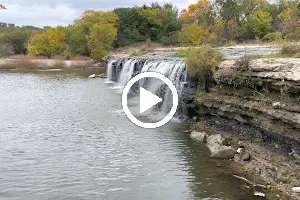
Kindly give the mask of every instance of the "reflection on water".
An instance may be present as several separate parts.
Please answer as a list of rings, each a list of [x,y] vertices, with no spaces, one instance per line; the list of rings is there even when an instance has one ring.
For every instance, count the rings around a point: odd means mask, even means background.
[[[0,170],[0,199],[44,200],[49,199],[61,200],[66,199],[169,199],[202,199],[207,198],[236,199],[253,199],[248,194],[239,189],[239,185],[232,179],[229,170],[217,168],[216,161],[208,159],[208,152],[206,148],[190,139],[184,131],[186,129],[184,123],[172,122],[161,128],[153,130],[147,130],[136,127],[125,116],[121,110],[121,96],[116,92],[102,79],[86,79],[92,72],[87,71],[74,73],[44,72],[23,74],[17,73],[0,73]]]

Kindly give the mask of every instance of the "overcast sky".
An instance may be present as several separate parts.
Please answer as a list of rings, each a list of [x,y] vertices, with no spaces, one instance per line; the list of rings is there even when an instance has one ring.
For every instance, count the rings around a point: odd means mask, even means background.
[[[0,3],[7,7],[7,10],[0,10],[0,22],[13,23],[20,26],[25,25],[32,25],[42,27],[47,25],[52,26],[63,25],[67,25],[72,23],[74,19],[78,18],[84,10],[90,9],[99,10],[111,10],[117,7],[131,7],[135,5],[141,5],[144,3],[150,4],[151,2],[166,3],[171,3],[181,10],[188,7],[188,5],[198,2],[195,0],[137,0],[61,0],[57,1],[53,0],[0,0]]]

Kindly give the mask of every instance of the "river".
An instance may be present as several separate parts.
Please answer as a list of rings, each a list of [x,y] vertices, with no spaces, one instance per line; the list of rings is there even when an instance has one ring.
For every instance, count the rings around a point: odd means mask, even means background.
[[[87,79],[88,72],[67,73],[53,72],[29,73],[21,73],[1,72],[0,78],[0,199],[7,200],[63,200],[72,199],[85,200],[105,199],[109,200],[156,199],[172,200],[217,198],[234,200],[243,199],[254,199],[251,195],[240,188],[240,183],[232,178],[233,171],[224,167],[218,167],[221,161],[209,159],[209,152],[203,145],[191,140],[186,132],[187,127],[186,123],[175,120],[160,128],[148,130],[140,128],[131,123],[122,112],[121,103],[121,94],[112,89],[113,85],[102,79]]]

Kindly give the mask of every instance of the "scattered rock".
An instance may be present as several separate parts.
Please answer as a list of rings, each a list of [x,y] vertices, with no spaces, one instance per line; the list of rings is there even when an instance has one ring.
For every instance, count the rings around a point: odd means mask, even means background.
[[[217,163],[216,166],[219,167],[225,167],[225,164],[223,163]]]
[[[225,146],[224,143],[226,143],[226,139],[219,134],[217,135],[212,135],[207,138],[207,146],[210,150],[212,154],[211,157],[213,158],[230,159],[235,157],[236,151],[230,146]]]
[[[272,104],[273,108],[278,109],[282,108],[281,107],[281,103],[280,102],[276,102]]]
[[[254,196],[259,197],[265,198],[266,196],[264,193],[260,192],[254,192]]]
[[[221,146],[214,152],[212,152],[211,158],[229,159],[235,158],[234,157],[236,153],[236,152],[232,147],[228,146]]]
[[[107,75],[105,74],[101,74],[99,75],[98,76],[98,77],[103,78],[107,78]]]
[[[88,77],[90,78],[96,78],[96,74],[93,74]]]
[[[300,187],[293,187],[292,190],[293,192],[300,193]]]
[[[197,122],[198,118],[199,117],[195,116],[193,117],[193,121]]]
[[[237,153],[234,157],[234,161],[237,163],[243,163],[249,161],[250,161],[251,157],[249,153],[244,147],[240,147],[237,151],[238,155]]]
[[[216,119],[215,124],[220,125],[221,123],[221,122],[217,120]]]
[[[191,133],[190,137],[193,139],[198,140],[196,141],[206,142],[206,140],[208,136],[205,132],[195,132],[195,131]]]

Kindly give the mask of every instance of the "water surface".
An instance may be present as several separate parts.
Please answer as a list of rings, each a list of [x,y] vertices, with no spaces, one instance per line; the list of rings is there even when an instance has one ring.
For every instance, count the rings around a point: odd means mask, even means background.
[[[156,199],[172,200],[216,198],[237,200],[238,199],[252,199],[250,195],[241,190],[238,183],[232,177],[229,169],[216,167],[219,161],[209,159],[209,152],[204,146],[189,139],[188,134],[183,132],[187,129],[185,124],[174,121],[161,128],[150,130],[139,128],[130,122],[123,113],[121,107],[121,96],[102,79],[87,79],[87,73],[72,73],[45,72],[36,74],[28,73],[0,73],[0,199],[10,200],[30,200],[34,199],[43,200],[60,200],[71,199],[86,200],[105,199],[109,200]]]

